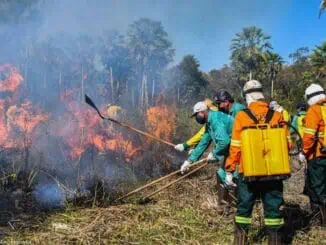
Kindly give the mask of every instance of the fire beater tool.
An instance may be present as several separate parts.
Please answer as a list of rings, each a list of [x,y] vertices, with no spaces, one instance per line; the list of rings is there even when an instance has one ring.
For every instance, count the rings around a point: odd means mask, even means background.
[[[104,120],[108,120],[123,127],[138,133],[142,135],[155,140],[159,142],[163,143],[172,147],[175,147],[175,144],[172,143],[165,140],[161,139],[156,136],[140,130],[133,127],[123,122],[121,122],[109,117],[104,117],[99,110],[95,104],[88,95],[85,94],[85,102],[97,111],[98,115]]]

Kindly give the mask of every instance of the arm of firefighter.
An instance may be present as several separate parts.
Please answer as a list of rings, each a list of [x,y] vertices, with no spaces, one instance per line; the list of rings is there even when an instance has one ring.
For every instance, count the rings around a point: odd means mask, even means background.
[[[210,134],[207,132],[205,132],[201,139],[199,143],[196,147],[191,153],[188,159],[192,161],[193,162],[198,161],[203,154],[209,146],[212,140]]]
[[[184,144],[185,149],[189,148],[190,147],[194,147],[198,144],[205,133],[206,129],[206,126],[203,126],[200,130],[185,143]]]
[[[241,151],[241,136],[242,128],[241,124],[240,119],[242,113],[241,112],[236,115],[235,121],[234,119],[234,124],[232,132],[231,144],[230,145],[229,156],[226,161],[225,168],[226,172],[234,172],[236,169],[236,165],[240,163]]]
[[[308,155],[312,150],[314,145],[315,139],[315,135],[317,131],[318,125],[318,116],[316,111],[311,108],[310,108],[306,114],[304,131],[303,140],[303,151],[305,155]]]

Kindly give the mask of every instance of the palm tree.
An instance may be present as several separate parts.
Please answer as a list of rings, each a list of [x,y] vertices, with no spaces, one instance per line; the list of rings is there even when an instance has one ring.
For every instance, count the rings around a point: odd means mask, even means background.
[[[317,78],[324,77],[326,76],[326,42],[323,42],[320,46],[316,46],[316,47],[310,57],[311,59],[312,66],[313,66],[317,74]]]
[[[324,11],[325,11],[326,7],[326,0],[321,0],[320,8],[319,17],[319,19]]]
[[[277,74],[281,71],[284,61],[282,57],[278,54],[273,52],[268,51],[263,54],[263,58],[265,62],[265,75],[271,79],[271,98],[273,98],[274,84],[274,82],[276,79]]]
[[[252,77],[252,72],[259,69],[259,67],[262,61],[262,54],[267,51],[271,50],[273,48],[269,42],[270,36],[264,34],[263,30],[254,26],[251,27],[245,28],[241,32],[236,34],[236,38],[232,39],[231,50],[232,54],[231,55],[232,64],[239,73],[248,74],[249,72],[250,80]]]
[[[140,86],[140,102],[141,108],[147,107],[148,103],[148,89],[149,91],[148,81],[152,81],[152,93],[155,93],[156,82],[159,78],[164,68],[173,60],[174,50],[171,43],[168,38],[168,34],[164,29],[161,22],[152,20],[147,18],[142,18],[130,24],[127,33],[127,45],[129,49],[130,55],[135,68],[135,73],[137,77],[141,81]]]

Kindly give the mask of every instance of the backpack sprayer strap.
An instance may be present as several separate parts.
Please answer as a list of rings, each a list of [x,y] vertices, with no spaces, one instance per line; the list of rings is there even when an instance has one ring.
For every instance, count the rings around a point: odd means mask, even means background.
[[[247,108],[243,110],[250,118],[251,119],[253,120],[255,124],[259,124],[259,122],[255,116],[254,117],[253,113]]]
[[[254,122],[255,124],[259,124],[259,123],[258,119],[254,116],[250,109],[247,108],[243,110]],[[271,120],[274,114],[274,110],[268,109],[268,111],[266,115],[264,124],[269,124],[269,123]]]
[[[326,153],[325,141],[326,143],[326,102],[322,102],[324,103],[321,103],[321,109],[322,119],[324,123],[324,127],[323,138],[324,139],[323,142],[320,142],[318,133],[319,133],[317,129],[316,135],[317,133],[316,137],[318,140],[318,141],[321,145],[320,151],[323,155],[324,154]]]

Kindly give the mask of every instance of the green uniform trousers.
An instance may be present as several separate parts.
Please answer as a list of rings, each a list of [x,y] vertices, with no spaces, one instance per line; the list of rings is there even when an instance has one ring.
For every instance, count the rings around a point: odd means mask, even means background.
[[[322,205],[326,205],[326,159],[320,159],[316,158],[316,159],[308,161],[307,178],[308,195],[312,204]]]
[[[266,228],[270,231],[276,232],[280,231],[284,223],[283,219],[280,212],[280,206],[284,203],[283,194],[283,184],[281,180],[260,181],[250,182],[246,182],[241,174],[238,180],[238,195],[237,212],[235,218],[235,223],[243,229],[248,229],[251,222],[251,217],[254,205],[256,200],[260,198],[262,199],[264,210],[264,219]]]

